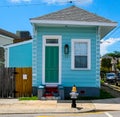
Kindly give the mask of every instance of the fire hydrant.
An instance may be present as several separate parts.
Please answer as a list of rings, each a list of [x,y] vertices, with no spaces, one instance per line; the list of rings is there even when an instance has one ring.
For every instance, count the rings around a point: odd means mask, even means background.
[[[75,84],[72,88],[72,90],[70,94],[72,101],[71,107],[74,108],[76,108],[76,100],[78,96],[77,90]]]

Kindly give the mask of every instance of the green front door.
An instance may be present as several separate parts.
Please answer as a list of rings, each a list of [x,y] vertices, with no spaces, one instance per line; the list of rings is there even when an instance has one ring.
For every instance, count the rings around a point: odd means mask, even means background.
[[[46,46],[45,49],[45,83],[58,83],[59,81],[59,47],[57,46]]]

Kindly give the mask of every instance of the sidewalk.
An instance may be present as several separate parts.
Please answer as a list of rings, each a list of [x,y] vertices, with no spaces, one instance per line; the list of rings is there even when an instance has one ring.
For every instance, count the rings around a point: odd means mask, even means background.
[[[77,101],[77,108],[71,108],[71,101],[65,101],[49,100],[44,100],[28,101],[20,101],[17,99],[0,99],[0,114],[9,113],[65,113],[82,112],[87,112],[96,111],[113,110],[120,110],[120,98],[114,98],[112,99],[96,100],[85,100]]]
[[[98,110],[103,111],[108,110],[109,111],[113,111],[111,110],[116,111],[120,111],[120,97],[118,98],[105,99],[101,100],[93,100],[92,103],[94,104],[96,112],[97,111],[100,111]]]

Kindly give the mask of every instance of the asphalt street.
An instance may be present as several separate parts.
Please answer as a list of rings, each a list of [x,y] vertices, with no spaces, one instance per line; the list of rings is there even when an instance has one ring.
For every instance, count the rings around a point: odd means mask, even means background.
[[[60,113],[54,114],[49,113],[45,114],[0,114],[0,117],[120,117],[120,111],[105,111],[107,112],[103,111],[105,112],[97,112],[83,113],[69,113],[71,114],[67,113],[68,114],[64,113]]]

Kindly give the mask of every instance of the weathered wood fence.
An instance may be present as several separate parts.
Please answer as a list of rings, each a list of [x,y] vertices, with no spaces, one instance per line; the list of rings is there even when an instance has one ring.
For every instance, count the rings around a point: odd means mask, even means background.
[[[13,68],[7,68],[1,67],[0,70],[0,97],[5,98],[10,97],[14,97],[15,85],[15,79],[14,75],[15,69]]]
[[[0,67],[0,98],[16,97],[31,96],[32,94],[32,68],[6,68],[2,67],[1,69]]]

